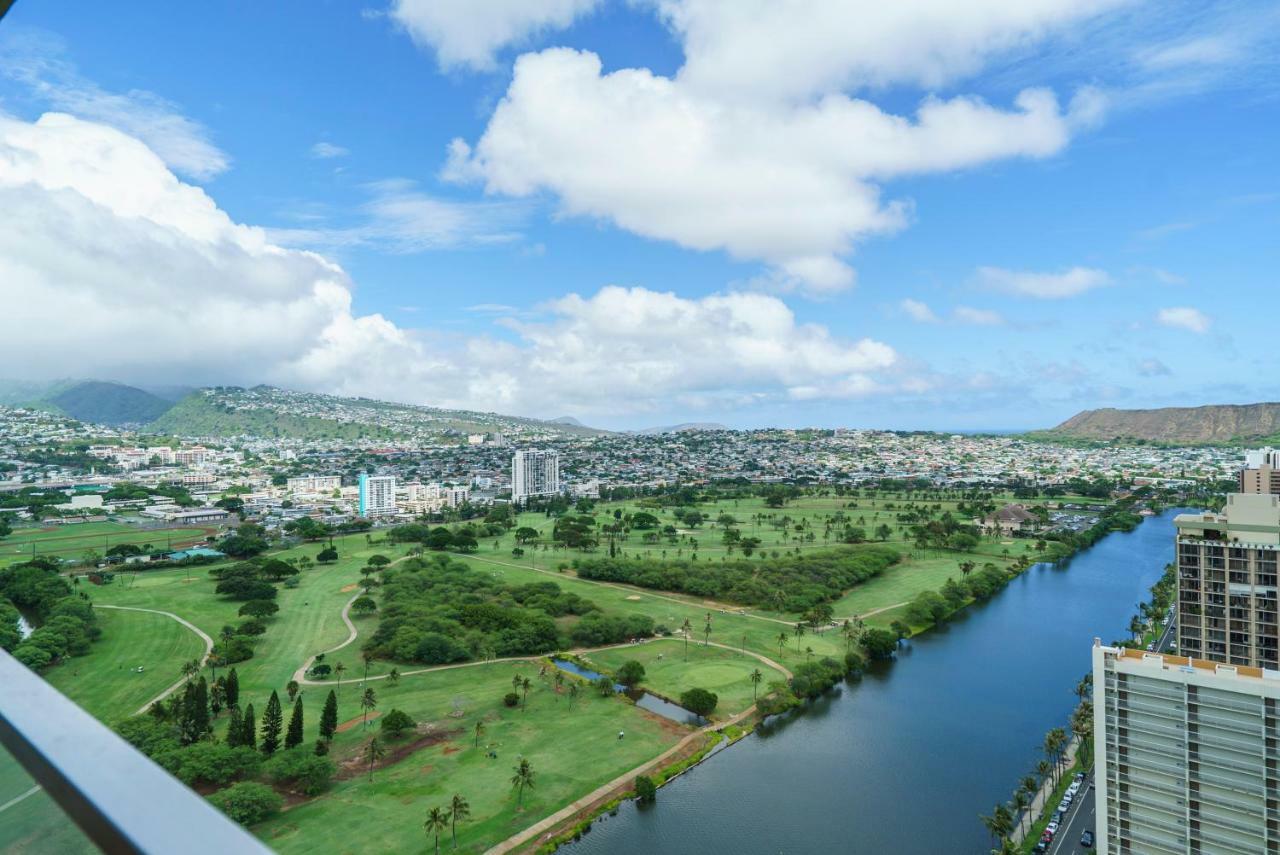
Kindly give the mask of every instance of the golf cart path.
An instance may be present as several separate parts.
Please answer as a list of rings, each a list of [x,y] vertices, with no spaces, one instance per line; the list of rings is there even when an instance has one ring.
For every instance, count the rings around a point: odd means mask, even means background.
[[[177,621],[200,637],[205,644],[205,653],[199,660],[203,668],[214,648],[214,642],[204,630],[185,618],[181,618],[172,612],[162,612],[158,609],[150,608],[141,608],[136,605],[106,605],[99,603],[95,603],[92,608],[104,608],[115,609],[120,612],[146,612],[152,614],[162,614]],[[166,698],[183,687],[183,683],[187,683],[188,678],[184,677],[173,685],[142,705],[134,715],[140,715],[150,709],[151,705]]]
[[[350,610],[356,600],[365,595],[363,591],[359,591],[347,601],[341,612],[341,617],[347,628],[349,633],[348,637],[337,645],[323,652],[324,655],[338,651],[348,646],[355,641],[358,636],[358,631],[350,616]],[[301,684],[315,684],[305,678],[318,654],[309,657],[294,673],[292,679]]]

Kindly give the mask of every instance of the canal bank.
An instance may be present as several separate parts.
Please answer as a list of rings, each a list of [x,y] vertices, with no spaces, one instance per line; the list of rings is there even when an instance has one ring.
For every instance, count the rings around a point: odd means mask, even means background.
[[[1088,670],[1092,637],[1123,638],[1130,614],[1172,558],[1174,509],[1148,519],[1132,532],[1115,532],[1061,565],[1038,565],[1013,580],[994,600],[959,613],[950,623],[905,644],[894,662],[873,664],[860,683],[842,687],[796,714],[762,724],[752,736],[659,791],[657,806],[642,811],[629,803],[563,852],[574,853],[795,853],[819,851],[866,853],[977,853],[989,851],[989,836],[977,820],[1036,764],[1044,731],[1065,721],[1076,700],[1071,690]]]

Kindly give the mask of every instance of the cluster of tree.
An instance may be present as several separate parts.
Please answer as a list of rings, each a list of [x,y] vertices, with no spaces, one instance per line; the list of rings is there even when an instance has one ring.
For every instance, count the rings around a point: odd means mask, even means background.
[[[779,557],[763,561],[743,559],[712,563],[689,560],[656,560],[640,558],[589,558],[576,562],[578,575],[585,579],[620,582],[646,588],[679,592],[731,602],[797,612],[806,612],[821,603],[836,599],[850,588],[879,574],[900,560],[900,554],[890,547],[876,545],[856,548],[840,548]]]
[[[173,503],[183,507],[190,507],[196,505],[195,501],[187,489],[178,485],[168,484],[161,484],[154,487],[149,487],[129,482],[119,482],[102,495],[105,502],[118,501],[142,501],[154,496],[160,496],[170,499]]]
[[[959,582],[949,577],[939,591],[927,590],[920,592],[905,609],[904,618],[912,626],[921,627],[941,623],[971,600],[985,601],[1008,584],[1010,574],[990,562],[975,571],[972,562],[963,562],[961,566],[962,578]]]
[[[216,580],[215,593],[242,604],[238,610],[238,615],[246,619],[238,625],[225,625],[221,631],[212,655],[219,664],[231,664],[244,661],[252,657],[256,639],[267,631],[269,619],[279,612],[276,583],[284,581],[287,586],[299,572],[298,567],[282,560],[260,558],[234,564],[214,566],[209,572]]]
[[[289,692],[293,705],[287,726],[278,692],[271,692],[260,723],[251,703],[241,709],[236,669],[210,683],[193,667],[183,668],[189,677],[181,692],[152,706],[149,714],[128,719],[116,728],[122,737],[188,785],[219,789],[209,799],[235,820],[248,824],[260,821],[280,807],[280,797],[263,780],[305,795],[316,795],[326,788],[337,768],[326,755],[336,724],[336,697],[330,692],[320,724],[320,737],[312,748],[304,745],[304,703],[291,682]],[[225,711],[226,724],[223,740],[215,738],[216,720]]]
[[[479,524],[467,523],[450,528],[446,526],[431,526],[421,523],[411,523],[392,527],[387,534],[387,539],[392,542],[407,543],[417,543],[435,551],[451,551],[465,553],[476,552],[480,538],[497,536],[503,533],[506,529],[502,523],[491,523],[485,522]]]
[[[238,527],[224,535],[218,542],[218,550],[232,557],[239,558],[247,558],[262,554],[270,545],[264,527],[254,523],[241,523]]]
[[[372,526],[372,521],[366,518],[356,518],[332,525],[310,517],[302,517],[285,523],[284,531],[306,541],[317,541],[337,535],[359,533],[369,531]]]
[[[595,604],[548,581],[511,587],[444,555],[406,560],[384,571],[380,622],[365,648],[372,656],[434,664],[481,658],[549,652],[583,638],[607,637],[609,641],[653,634],[652,620],[601,614]],[[581,616],[569,637],[558,628],[555,618]]]
[[[71,585],[60,575],[58,562],[51,558],[38,558],[0,569],[0,625],[0,644],[31,670],[39,670],[62,659],[87,653],[92,642],[101,635],[91,603],[86,595],[75,593]],[[36,625],[36,629],[23,640],[17,630],[18,612],[24,612]]]
[[[757,706],[762,715],[771,715],[780,713],[797,706],[805,700],[816,698],[831,688],[846,677],[861,675],[865,663],[856,652],[849,651],[842,661],[829,657],[808,661],[794,667],[792,677],[788,683],[776,682],[771,685],[771,693],[757,701]],[[896,640],[891,633],[887,633],[892,644],[896,649]],[[882,630],[869,630],[864,637],[872,632],[885,632]]]

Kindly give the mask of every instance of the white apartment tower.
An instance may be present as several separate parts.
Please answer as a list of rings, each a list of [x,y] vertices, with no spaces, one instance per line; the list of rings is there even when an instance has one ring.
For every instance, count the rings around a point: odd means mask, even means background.
[[[396,480],[394,476],[373,476],[362,473],[359,477],[359,514],[365,517],[392,514],[397,513],[396,496]]]
[[[1122,648],[1104,647],[1095,639],[1093,654],[1097,772],[1097,852],[1101,855],[1152,853],[1159,855],[1210,853],[1217,855],[1263,855],[1280,851],[1280,673],[1258,668]]]
[[[531,450],[516,450],[512,460],[512,502],[517,505],[524,504],[528,498],[538,496],[553,496],[560,492],[560,454],[555,451]]]

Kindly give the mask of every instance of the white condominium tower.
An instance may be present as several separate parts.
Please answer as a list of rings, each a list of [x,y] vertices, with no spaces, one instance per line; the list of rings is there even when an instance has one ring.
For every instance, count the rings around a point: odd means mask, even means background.
[[[530,497],[557,495],[560,490],[560,454],[555,451],[529,450],[517,450],[512,458],[512,502],[517,505],[522,504]]]
[[[1156,855],[1191,855],[1198,852],[1219,855],[1266,855],[1280,851],[1280,708],[1280,672],[1194,658],[1103,646],[1095,640],[1093,660],[1095,738],[1097,763],[1097,853],[1152,853]]]
[[[365,517],[397,513],[395,476],[372,476],[362,473],[359,477],[359,514]]]

